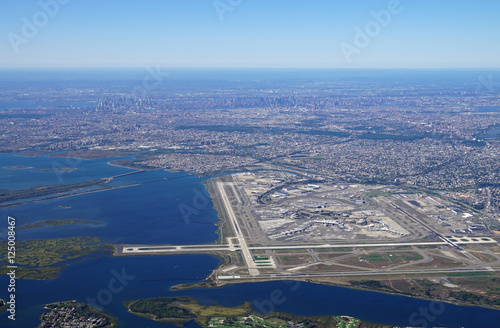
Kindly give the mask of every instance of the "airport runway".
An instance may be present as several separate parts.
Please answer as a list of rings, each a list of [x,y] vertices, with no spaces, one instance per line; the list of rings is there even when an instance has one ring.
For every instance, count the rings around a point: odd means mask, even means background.
[[[243,258],[249,271],[250,275],[258,275],[259,272],[246,242],[245,238],[242,233],[238,222],[228,198],[226,193],[224,190],[224,183],[220,182],[217,182],[217,186],[223,202],[226,212],[227,213],[236,238],[237,238]]]
[[[253,246],[249,247],[224,187],[232,185],[229,183],[217,182],[216,187],[225,210],[234,235],[229,244],[181,245],[123,245],[117,248],[118,255],[154,255],[177,254],[191,254],[217,252],[240,252],[250,275],[234,276],[230,275],[224,276],[219,276],[219,279],[251,279],[256,278],[260,279],[324,277],[331,276],[382,275],[387,274],[394,275],[428,273],[488,271],[494,270],[493,268],[476,266],[464,268],[396,270],[387,269],[364,271],[311,273],[294,273],[290,272],[271,274],[261,274],[252,255],[252,251],[298,250],[348,248],[371,248],[417,246],[447,246],[462,250],[458,245],[473,244],[498,244],[496,240],[486,237],[445,237],[434,231],[424,223],[412,216],[401,208],[391,203],[391,205],[411,218],[422,226],[431,231],[442,241],[426,242],[373,242],[369,243],[337,244],[301,244]],[[234,197],[238,197],[233,188]]]
[[[345,276],[355,276],[378,275],[389,275],[420,274],[438,273],[461,272],[481,272],[486,271],[499,270],[500,267],[486,267],[482,268],[462,268],[440,269],[427,269],[405,270],[381,270],[363,271],[341,272],[310,273],[297,273],[283,274],[279,273],[273,274],[262,274],[256,277],[241,275],[218,276],[219,280],[248,279],[277,279],[275,278],[289,279],[322,277]]]
[[[421,242],[399,243],[382,243],[360,244],[331,244],[287,245],[257,246],[249,247],[244,241],[244,248],[239,245],[228,244],[224,245],[217,244],[211,245],[168,245],[150,246],[140,245],[122,246],[118,253],[125,255],[129,254],[131,255],[139,253],[164,253],[168,254],[175,253],[184,253],[188,252],[195,253],[203,253],[213,251],[241,251],[251,257],[250,250],[270,250],[295,249],[346,248],[389,247],[418,246],[449,245],[449,243],[443,241],[441,242]],[[479,241],[456,242],[456,244],[488,244],[497,243],[497,241],[491,238],[484,238],[488,240],[477,240]],[[237,242],[242,242],[239,238]],[[239,236],[244,240],[243,236]],[[252,259],[251,262],[255,264]]]

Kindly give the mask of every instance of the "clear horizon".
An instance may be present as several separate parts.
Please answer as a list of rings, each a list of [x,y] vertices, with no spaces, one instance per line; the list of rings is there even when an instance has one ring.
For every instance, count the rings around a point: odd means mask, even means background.
[[[435,70],[452,71],[470,71],[491,70],[493,71],[500,70],[500,67],[416,67],[365,67],[347,68],[325,67],[178,67],[158,66],[157,68],[161,70],[284,70],[338,70],[351,71],[374,70],[387,71],[392,70],[431,71]],[[9,70],[85,70],[144,70],[145,68],[150,66],[142,66],[117,67],[110,66],[68,67],[34,67],[26,66],[14,67],[0,66],[0,70],[6,71]]]

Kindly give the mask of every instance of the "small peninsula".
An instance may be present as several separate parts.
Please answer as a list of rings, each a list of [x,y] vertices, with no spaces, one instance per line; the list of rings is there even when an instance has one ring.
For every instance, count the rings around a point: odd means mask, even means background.
[[[23,225],[18,228],[19,229],[31,229],[47,227],[51,226],[52,227],[69,225],[78,224],[99,225],[103,225],[105,223],[98,221],[92,221],[80,219],[71,219],[69,220],[45,220]]]
[[[86,304],[75,302],[77,301],[66,301],[62,302],[58,302],[49,304],[45,308],[51,311],[43,314],[40,318],[41,323],[37,328],[48,327],[78,327],[101,328],[110,328],[117,327],[117,319],[109,315],[103,313]]]
[[[16,278],[32,280],[48,280],[56,278],[65,266],[95,254],[111,253],[114,248],[112,244],[103,243],[98,237],[71,237],[67,238],[62,238],[42,240],[35,240],[21,241],[17,242],[16,261],[18,267],[16,270]],[[7,263],[7,253],[0,254],[0,262]],[[2,266],[0,270],[0,274],[5,274],[9,271],[6,266]],[[0,241],[0,247],[7,249],[7,241]]]
[[[9,169],[16,170],[29,169],[33,169],[33,167],[18,165],[13,165],[11,166],[4,166],[4,168]]]
[[[132,301],[124,303],[131,313],[156,321],[170,323],[180,327],[192,320],[203,327],[216,327],[220,328],[237,327],[270,328],[286,328],[293,327],[314,328],[318,327],[333,328],[341,327],[346,328],[368,328],[388,328],[392,326],[374,324],[364,322],[358,319],[346,316],[296,316],[286,313],[272,312],[265,314],[256,313],[249,302],[233,307],[227,307],[215,304],[213,305],[201,305],[198,300],[187,297],[159,297],[161,298],[144,299]]]

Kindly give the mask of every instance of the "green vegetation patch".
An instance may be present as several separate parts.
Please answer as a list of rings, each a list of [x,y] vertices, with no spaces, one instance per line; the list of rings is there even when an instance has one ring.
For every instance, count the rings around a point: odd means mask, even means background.
[[[366,255],[365,256],[361,256],[362,259],[374,262],[386,262],[387,260],[384,254],[376,253],[372,254]]]
[[[169,322],[178,326],[182,326],[188,321],[193,320],[203,327],[228,328],[234,327],[239,328],[247,327],[254,328],[285,328],[290,327],[317,328],[321,327],[330,328],[344,327],[348,328],[365,327],[381,328],[386,326],[366,323],[354,318],[343,316],[296,316],[286,313],[280,313],[272,312],[265,315],[261,314],[255,313],[248,301],[243,304],[235,307],[226,307],[218,305],[201,305],[197,300],[186,297],[163,297],[142,300],[132,301],[124,303],[131,313],[142,316],[156,321]]]
[[[196,317],[192,312],[182,307],[180,304],[192,302],[186,298],[162,298],[145,299],[134,301],[128,304],[128,308],[132,313],[146,316],[159,321],[166,319],[180,320],[182,322],[186,322]]]
[[[29,229],[40,228],[48,226],[60,226],[76,224],[85,224],[98,225],[102,225],[105,223],[97,221],[92,221],[80,219],[71,219],[69,220],[47,220],[39,221],[34,223],[23,225],[17,228],[18,229]]]
[[[262,328],[286,328],[291,326],[287,321],[277,318],[272,317],[268,319],[263,318],[256,315],[250,315],[246,317],[227,318],[223,317],[215,317],[210,319],[208,325],[210,327],[222,328],[229,327],[239,327]]]
[[[373,289],[380,289],[385,287],[387,287],[380,282],[381,281],[373,280],[362,280],[358,281],[348,281],[352,284],[350,285],[361,287]]]
[[[335,316],[334,319],[336,320],[338,328],[355,328],[359,326],[360,321],[359,319],[343,316]]]
[[[237,307],[225,307],[217,305],[201,305],[198,301],[191,298],[183,297],[161,297],[159,298],[145,299],[128,302],[123,304],[134,314],[140,315],[152,320],[158,321],[169,322],[179,325],[194,319],[199,325],[206,326],[211,317],[229,317],[246,316],[253,311],[249,302]]]
[[[383,253],[371,253],[367,255],[360,256],[359,258],[381,266],[386,266],[397,265],[417,261],[423,259],[421,255],[415,252],[395,252],[391,254]]]
[[[69,238],[64,238],[41,240],[37,240],[21,241],[17,242],[15,256],[17,268],[16,273],[17,278],[38,280],[55,279],[63,267],[71,262],[87,257],[93,254],[109,252],[113,251],[114,245],[103,243],[98,237],[71,237]],[[0,253],[0,262],[7,263],[7,253]],[[0,268],[0,274],[6,274],[8,271],[5,265]],[[0,245],[3,249],[7,249],[7,241],[1,241]]]
[[[469,304],[475,304],[484,305],[482,304],[498,306],[500,305],[500,299],[492,299],[488,297],[473,293],[466,291],[458,291],[456,292],[451,292],[450,291],[449,296],[457,300],[468,303]]]

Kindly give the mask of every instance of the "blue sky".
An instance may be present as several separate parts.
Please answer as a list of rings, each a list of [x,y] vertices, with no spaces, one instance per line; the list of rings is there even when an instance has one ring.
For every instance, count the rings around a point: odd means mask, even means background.
[[[500,67],[500,0],[459,1],[455,0],[214,0],[44,0],[37,1],[19,0],[0,0],[0,67],[225,67],[334,68],[479,68]],[[390,14],[383,16],[382,24],[375,19],[371,12]],[[44,11],[42,3],[53,4]],[[27,28],[33,23],[35,30]]]

